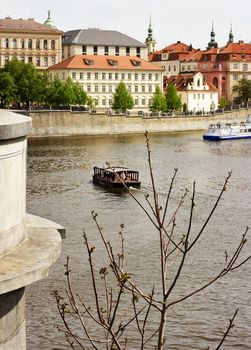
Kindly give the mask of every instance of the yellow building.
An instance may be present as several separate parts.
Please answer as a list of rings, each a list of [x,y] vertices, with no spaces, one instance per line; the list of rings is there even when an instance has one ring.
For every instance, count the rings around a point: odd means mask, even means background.
[[[48,12],[48,17],[44,24],[39,23],[32,19],[13,19],[9,17],[0,20],[0,68],[4,67],[6,62],[14,58],[25,63],[32,63],[37,68],[42,70],[56,64],[61,61],[62,53],[61,37],[63,32],[54,27],[50,16],[50,12]]]

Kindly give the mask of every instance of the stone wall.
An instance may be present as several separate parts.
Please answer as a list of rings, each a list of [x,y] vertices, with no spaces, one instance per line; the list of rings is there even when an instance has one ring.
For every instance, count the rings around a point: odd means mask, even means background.
[[[33,111],[29,114],[32,118],[32,131],[30,135],[32,137],[59,136],[96,135],[129,134],[127,133],[141,134],[147,131],[151,133],[157,133],[199,130],[206,130],[209,123],[219,122],[217,121],[225,122],[245,120],[249,110],[244,109],[239,111],[213,116],[159,117],[138,117],[119,115],[91,114],[82,112],[58,111],[40,111],[35,112]]]

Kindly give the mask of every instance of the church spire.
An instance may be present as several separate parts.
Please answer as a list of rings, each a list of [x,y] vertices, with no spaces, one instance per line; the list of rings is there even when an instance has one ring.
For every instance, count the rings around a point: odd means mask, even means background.
[[[148,49],[148,54],[149,54],[155,51],[155,46],[156,42],[154,38],[153,37],[153,31],[151,21],[151,16],[150,14],[150,19],[148,29],[148,35],[146,39],[145,44],[147,45]]]
[[[234,37],[232,31],[232,24],[231,24],[229,36],[228,43],[233,43],[233,39]]]
[[[210,35],[210,39],[211,39],[209,43],[208,42],[208,46],[207,49],[216,48],[218,47],[218,45],[216,41],[215,40],[214,24],[212,20],[212,29]]]

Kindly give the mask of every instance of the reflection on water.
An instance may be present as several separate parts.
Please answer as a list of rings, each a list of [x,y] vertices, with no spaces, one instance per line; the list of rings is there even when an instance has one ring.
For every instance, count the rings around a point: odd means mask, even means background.
[[[98,251],[98,261],[104,258],[98,236],[90,214],[92,210],[97,211],[105,233],[110,240],[116,239],[120,224],[125,223],[125,234],[128,253],[127,261],[129,270],[134,272],[139,284],[150,289],[153,284],[158,285],[158,260],[156,253],[158,246],[158,237],[136,204],[125,191],[111,191],[92,184],[92,166],[101,166],[108,161],[112,164],[131,167],[139,171],[142,184],[141,189],[132,192],[145,205],[145,194],[151,193],[151,189],[144,136],[87,137],[29,140],[28,152],[27,211],[55,221],[66,227],[67,237],[62,243],[62,253],[60,258],[52,268],[48,278],[38,282],[28,288],[27,299],[27,348],[36,350],[69,349],[62,335],[52,327],[60,322],[51,293],[55,289],[64,289],[64,265],[67,255],[70,256],[79,288],[90,294],[82,237],[83,227]],[[190,257],[177,290],[177,295],[182,295],[200,285],[222,267],[225,250],[233,250],[246,226],[250,226],[251,192],[251,140],[215,142],[203,142],[200,132],[150,135],[152,151],[153,167],[160,199],[164,201],[174,169],[178,168],[174,194],[171,202],[173,207],[187,187],[190,191],[194,180],[197,188],[193,236],[202,225],[203,221],[215,201],[229,171],[232,171],[232,177],[216,214],[204,236]],[[215,348],[218,339],[227,327],[229,319],[236,308],[240,310],[233,329],[224,348],[238,350],[251,349],[251,279],[250,264],[228,278],[220,281],[213,288],[171,310],[168,319],[167,335],[168,339],[168,350],[179,350]],[[177,234],[182,235],[188,224],[187,220],[190,202],[189,197],[177,221]],[[151,326],[156,326],[157,319],[153,319]],[[130,350],[137,349],[136,345],[131,345]],[[174,265],[169,267],[172,274]],[[248,240],[249,253],[251,245]]]

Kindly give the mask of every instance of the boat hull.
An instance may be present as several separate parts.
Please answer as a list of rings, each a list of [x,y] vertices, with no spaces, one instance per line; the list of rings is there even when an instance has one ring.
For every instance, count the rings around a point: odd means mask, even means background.
[[[234,136],[225,136],[209,135],[205,135],[207,134],[203,135],[203,139],[205,140],[212,141],[218,141],[229,140],[246,139],[250,139],[251,137],[251,135],[246,135],[240,136],[242,135]]]
[[[139,181],[125,181],[124,183],[120,181],[116,181],[108,180],[98,177],[94,175],[93,178],[93,183],[100,186],[111,188],[125,188],[124,184],[129,188],[129,187],[133,187],[138,188],[141,186],[141,182]]]

